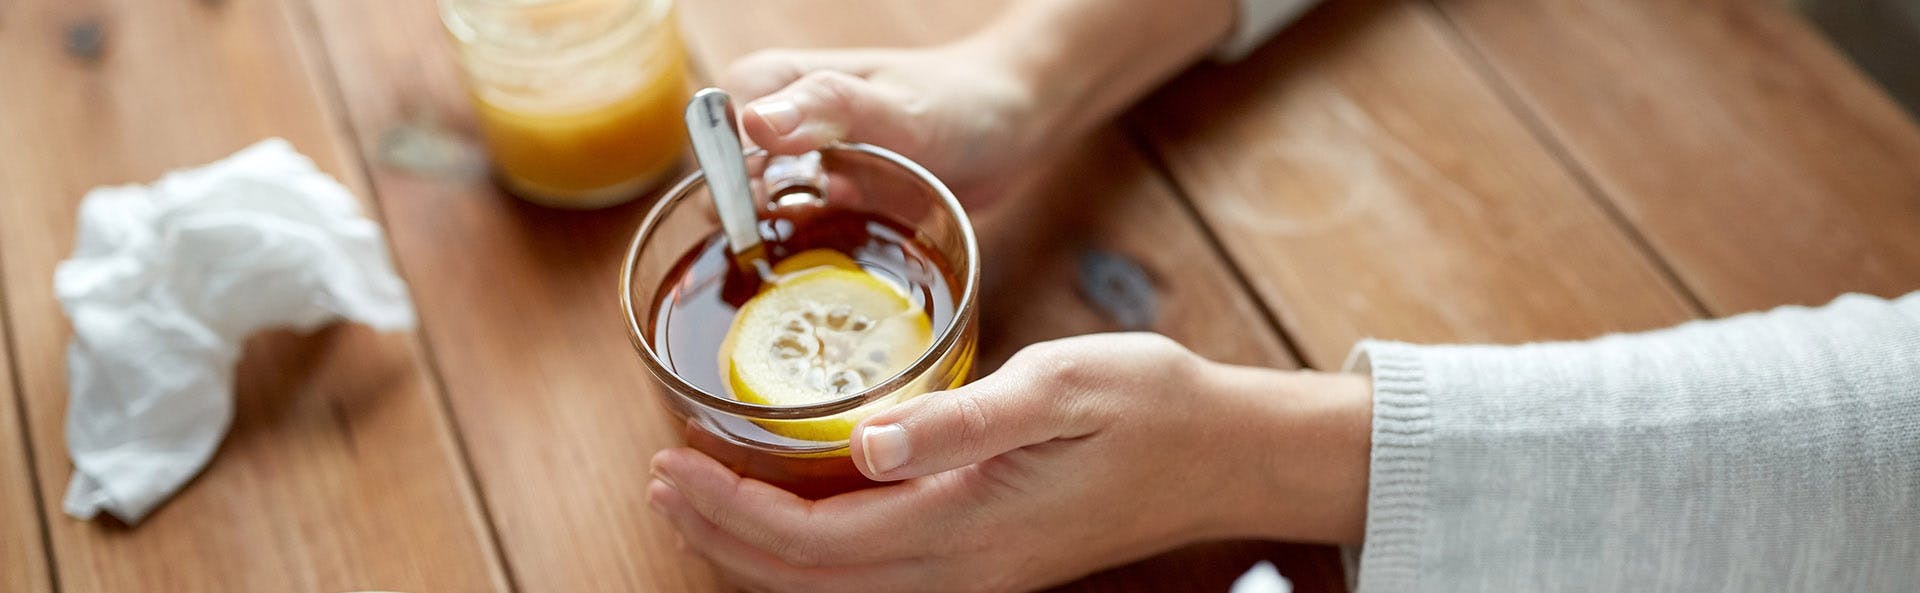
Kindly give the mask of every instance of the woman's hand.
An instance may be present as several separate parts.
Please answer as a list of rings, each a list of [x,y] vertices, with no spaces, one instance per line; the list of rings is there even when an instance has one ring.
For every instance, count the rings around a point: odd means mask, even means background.
[[[869,418],[856,428],[852,456],[870,478],[903,482],[811,502],[761,482],[739,477],[714,460],[688,448],[666,450],[656,456],[649,501],[676,524],[687,544],[745,587],[769,591],[1012,591],[1044,586],[1192,542],[1243,537],[1336,542],[1358,541],[1363,526],[1371,400],[1366,378],[1234,367],[1208,362],[1166,338],[1151,333],[1075,337],[1028,347],[992,375],[955,390],[920,397]]]
[[[729,66],[721,85],[746,104],[741,114],[744,131],[753,142],[777,154],[799,154],[838,140],[866,142],[892,149],[922,164],[948,183],[960,199],[978,207],[1015,190],[1033,170],[1033,162],[1049,157],[1105,122],[1219,43],[1232,26],[1235,8],[1230,0],[1168,2],[1161,0],[1055,0],[1012,3],[996,21],[960,41],[934,47],[910,49],[773,50],[752,54]]]
[[[1036,105],[1032,86],[1012,68],[992,58],[993,52],[979,43],[960,43],[931,48],[844,50],[770,50],[752,54],[731,65],[722,85],[747,103],[742,112],[743,129],[752,142],[776,154],[795,154],[817,149],[835,140],[866,141],[898,152],[930,169],[971,205],[984,205],[1007,191],[1020,165],[1046,150],[1041,133],[1050,127]]]

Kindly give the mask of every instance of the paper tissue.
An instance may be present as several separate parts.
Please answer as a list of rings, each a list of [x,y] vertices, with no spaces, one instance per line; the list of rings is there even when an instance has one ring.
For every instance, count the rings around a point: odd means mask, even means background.
[[[245,339],[258,330],[279,326],[308,332],[341,317],[385,330],[409,329],[416,319],[404,284],[393,269],[378,225],[362,215],[352,193],[278,138],[263,141],[205,167],[169,173],[154,184],[95,188],[82,200],[74,255],[56,269],[55,292],[75,330],[68,351],[69,389],[66,436],[75,471],[64,502],[67,514],[89,520],[102,510],[134,525],[204,468],[233,417],[233,376]]]
[[[1230,593],[1291,593],[1293,588],[1291,582],[1281,575],[1275,565],[1268,561],[1262,560],[1235,581],[1230,589]]]

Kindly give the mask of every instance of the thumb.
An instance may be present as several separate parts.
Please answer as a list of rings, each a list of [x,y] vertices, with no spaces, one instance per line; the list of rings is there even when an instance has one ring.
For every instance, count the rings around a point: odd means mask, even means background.
[[[821,70],[808,73],[780,90],[748,103],[741,118],[744,130],[753,143],[777,154],[796,154],[818,149],[836,140],[851,140],[910,150],[915,146],[903,101],[871,81],[839,71]]]
[[[869,417],[857,427],[851,440],[851,455],[857,467],[872,480],[902,480],[941,472],[982,462],[1014,450],[1057,439],[1084,436],[1088,431],[1068,400],[1045,385],[1051,382],[1027,380],[1034,374],[1003,371],[958,389],[924,395]]]

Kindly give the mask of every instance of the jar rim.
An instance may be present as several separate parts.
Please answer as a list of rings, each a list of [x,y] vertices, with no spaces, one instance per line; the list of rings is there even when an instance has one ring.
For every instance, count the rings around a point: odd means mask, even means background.
[[[946,185],[920,165],[895,152],[869,144],[850,142],[833,142],[821,150],[850,151],[880,158],[907,171],[929,186],[958,226],[967,260],[963,275],[963,288],[953,316],[928,348],[912,364],[885,380],[858,392],[828,401],[797,405],[756,404],[714,394],[686,380],[665,365],[646,337],[637,307],[652,305],[634,302],[633,280],[642,247],[662,222],[668,211],[704,183],[704,172],[696,170],[682,180],[656,203],[635,233],[626,253],[621,274],[620,299],[627,325],[628,337],[648,368],[675,395],[688,398],[701,406],[742,417],[767,420],[795,420],[819,418],[847,412],[899,391],[930,370],[960,345],[975,312],[980,280],[979,248],[974,230],[967,213]],[[749,158],[768,154],[764,149],[756,148],[746,154]]]
[[[533,48],[499,43],[499,37],[482,33],[457,6],[462,3],[479,6],[491,10],[521,10],[579,2],[584,0],[439,0],[442,25],[457,42],[472,47],[489,47],[508,50],[524,50]],[[667,21],[674,0],[627,0],[623,5],[625,9],[605,19],[606,25],[557,45],[553,49],[570,49],[588,46],[625,27],[653,28]]]

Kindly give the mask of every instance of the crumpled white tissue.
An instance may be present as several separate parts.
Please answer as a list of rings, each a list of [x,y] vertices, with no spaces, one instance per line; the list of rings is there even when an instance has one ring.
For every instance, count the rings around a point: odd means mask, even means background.
[[[203,469],[232,421],[234,371],[246,338],[258,330],[280,326],[308,332],[341,317],[386,330],[410,329],[416,320],[405,285],[394,271],[378,225],[363,215],[352,193],[281,139],[273,137],[201,168],[171,172],[154,184],[94,188],[81,201],[75,252],[56,269],[55,292],[74,328],[68,351],[69,389],[66,436],[75,471],[63,505],[68,514],[86,521],[103,509],[130,525],[138,522]]]
[[[1264,560],[1257,564],[1236,580],[1230,589],[1230,593],[1291,593],[1293,588],[1290,581],[1283,577],[1272,563]]]

